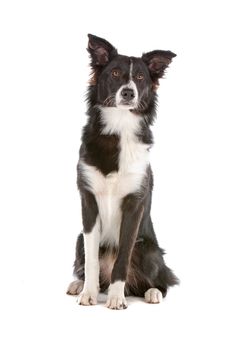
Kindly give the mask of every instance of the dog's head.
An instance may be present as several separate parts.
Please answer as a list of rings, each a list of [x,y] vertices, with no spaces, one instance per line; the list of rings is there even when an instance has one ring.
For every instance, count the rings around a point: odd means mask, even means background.
[[[114,47],[106,40],[93,35],[89,34],[88,51],[91,57],[91,66],[93,70],[92,78],[89,83],[95,87],[95,103],[102,106],[109,107],[116,107],[122,109],[127,109],[142,113],[147,111],[148,107],[154,99],[156,90],[159,84],[159,79],[163,77],[166,69],[176,55],[170,51],[155,50],[148,53],[143,54],[141,58],[131,57],[120,55]]]

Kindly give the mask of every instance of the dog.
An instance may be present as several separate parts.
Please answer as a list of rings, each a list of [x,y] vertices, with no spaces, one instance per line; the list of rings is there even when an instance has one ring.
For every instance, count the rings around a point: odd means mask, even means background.
[[[130,295],[145,297],[145,301],[149,303],[160,303],[165,296],[169,287],[179,283],[178,279],[170,268],[166,266],[163,256],[165,252],[158,245],[150,214],[153,184],[153,176],[149,161],[149,151],[153,143],[153,137],[150,128],[156,115],[157,91],[159,84],[159,79],[163,77],[166,69],[176,55],[170,51],[157,50],[142,54],[142,58],[130,57],[118,54],[117,49],[107,41],[94,35],[89,34],[88,51],[90,55],[92,74],[87,94],[88,111],[87,109],[88,121],[83,130],[77,171],[78,175],[77,182],[80,193],[82,209],[83,232],[78,236],[76,247],[76,259],[74,263],[74,274],[77,279],[70,284],[67,294],[79,295],[78,301],[79,305],[93,305],[97,304],[98,293],[108,290],[106,306],[111,309],[125,309],[127,305],[126,296]]]

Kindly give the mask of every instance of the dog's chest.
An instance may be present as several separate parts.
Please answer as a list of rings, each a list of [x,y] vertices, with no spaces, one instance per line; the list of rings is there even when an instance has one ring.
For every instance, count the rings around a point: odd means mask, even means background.
[[[122,215],[121,206],[124,197],[131,193],[139,192],[141,189],[142,182],[145,176],[149,161],[148,145],[141,143],[136,136],[134,131],[128,127],[119,131],[119,147],[118,172],[112,172],[105,176],[95,167],[82,163],[82,167],[89,190],[94,194],[97,202],[101,221],[101,244],[117,245],[119,240],[119,235]]]
[[[143,178],[146,172],[146,169],[148,165],[148,145],[133,141],[128,138],[121,140],[120,144],[119,161],[119,172],[112,172],[105,176],[100,170],[93,166],[82,163],[82,167],[88,187],[95,196],[104,196],[106,195],[121,198],[125,197],[127,194],[136,192],[140,187]]]

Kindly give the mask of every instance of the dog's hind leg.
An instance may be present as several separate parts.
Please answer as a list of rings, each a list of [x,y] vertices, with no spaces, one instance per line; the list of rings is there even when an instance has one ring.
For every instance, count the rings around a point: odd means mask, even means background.
[[[67,290],[67,294],[70,295],[78,295],[82,292],[84,284],[84,281],[80,280],[76,280],[72,282],[71,282]]]
[[[151,303],[160,303],[167,293],[168,288],[174,285],[180,283],[178,279],[170,268],[166,266],[165,262],[163,258],[163,250],[159,248],[156,242],[150,240],[142,239],[136,243],[132,256],[132,260],[131,265],[129,270],[128,279],[126,287],[128,292],[128,294],[132,294],[136,296],[142,297],[144,296],[146,302]]]
[[[74,269],[73,273],[76,279],[72,282],[69,285],[66,293],[69,295],[78,295],[82,292],[84,283],[84,266],[85,260],[84,249],[83,234],[80,234],[77,239],[76,248],[76,258],[74,264]]]
[[[159,303],[161,302],[163,298],[162,294],[160,290],[156,288],[152,288],[148,289],[145,293],[144,298],[145,296],[145,301],[148,303],[152,303],[154,304]]]

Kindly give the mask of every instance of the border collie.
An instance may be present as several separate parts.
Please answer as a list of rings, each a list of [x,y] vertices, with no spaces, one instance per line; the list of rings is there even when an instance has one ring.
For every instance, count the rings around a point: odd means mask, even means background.
[[[74,265],[74,275],[78,278],[69,285],[67,293],[73,295],[79,295],[78,302],[82,305],[96,305],[99,291],[108,290],[106,306],[111,309],[123,309],[127,307],[126,295],[145,297],[145,301],[149,303],[159,303],[166,294],[169,287],[179,283],[178,279],[166,265],[163,258],[164,251],[159,247],[155,234],[150,214],[153,183],[153,178],[149,160],[149,151],[153,143],[152,133],[150,129],[156,113],[157,90],[159,83],[159,79],[163,77],[165,70],[176,55],[170,51],[156,50],[143,54],[141,58],[131,57],[118,54],[117,50],[107,40],[89,34],[88,50],[91,60],[92,76],[87,94],[88,108],[87,112],[88,121],[83,130],[79,161],[77,166],[78,178],[77,182],[81,197],[83,228],[83,232],[78,236],[76,248],[76,259]]]

